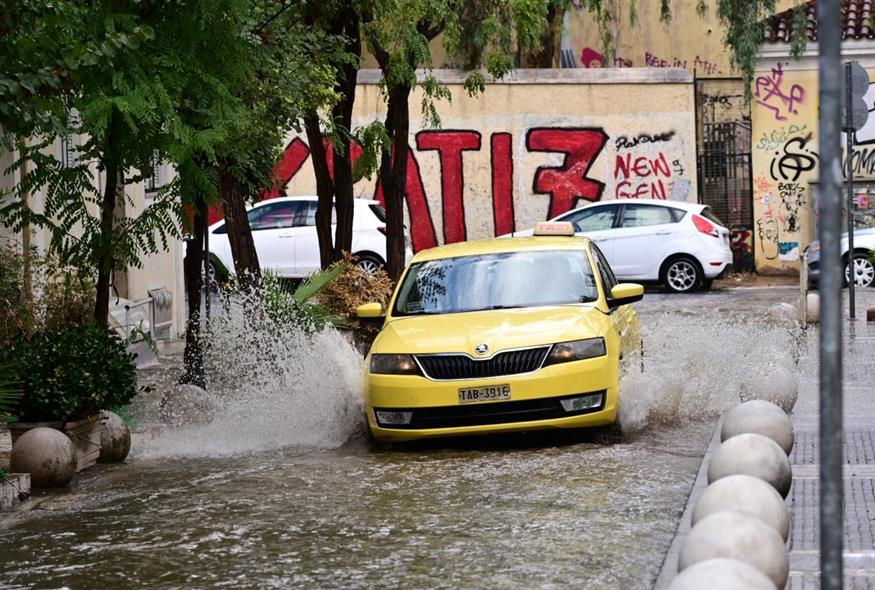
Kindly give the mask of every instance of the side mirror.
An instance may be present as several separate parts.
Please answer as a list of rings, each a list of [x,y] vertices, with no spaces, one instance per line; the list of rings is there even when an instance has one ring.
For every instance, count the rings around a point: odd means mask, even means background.
[[[356,317],[363,319],[373,319],[385,317],[385,312],[381,303],[367,303],[360,306],[356,310]]]
[[[609,306],[613,308],[632,303],[641,300],[644,295],[644,288],[642,285],[633,283],[620,283],[612,287],[608,301]]]

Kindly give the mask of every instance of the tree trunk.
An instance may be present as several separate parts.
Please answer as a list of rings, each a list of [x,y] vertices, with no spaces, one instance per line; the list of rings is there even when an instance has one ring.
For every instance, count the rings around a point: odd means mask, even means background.
[[[121,115],[117,109],[113,109],[110,118],[106,141],[103,154],[103,161],[106,178],[106,184],[102,201],[100,207],[100,234],[98,243],[97,262],[98,276],[96,286],[96,296],[94,316],[97,323],[104,327],[108,327],[108,313],[111,278],[115,263],[113,248],[114,214],[115,209],[121,169],[118,158],[122,127]]]
[[[546,17],[547,25],[541,33],[539,46],[537,50],[531,49],[523,54],[520,59],[521,67],[547,69],[558,66],[558,41],[562,31],[562,23],[565,10],[558,7],[551,2],[548,6]]]
[[[206,388],[201,337],[201,301],[203,281],[202,265],[204,252],[203,245],[207,227],[207,207],[204,197],[195,197],[195,207],[193,223],[193,237],[186,241],[186,252],[184,260],[184,270],[185,284],[188,306],[188,314],[184,355],[184,369],[180,382],[192,384],[202,388]]]
[[[223,166],[219,172],[219,184],[224,217],[234,265],[234,270],[241,286],[247,288],[260,278],[260,267],[246,208],[246,200],[242,184],[227,167]]]
[[[320,261],[323,269],[328,267],[333,261],[333,253],[331,227],[332,207],[334,195],[334,184],[331,177],[323,144],[323,138],[319,123],[318,114],[314,111],[309,111],[304,118],[306,131],[309,143],[317,187],[318,203],[316,215],[316,229],[320,252]]]
[[[384,152],[382,156],[380,176],[386,205],[387,229],[387,273],[392,280],[398,281],[405,265],[404,215],[403,215],[406,192],[409,122],[409,96],[411,89],[403,86],[390,87],[387,109],[386,127],[392,142],[392,156]]]
[[[333,257],[335,261],[341,259],[344,252],[351,252],[353,227],[354,205],[353,169],[349,135],[343,132],[341,141],[333,146],[334,189],[334,203],[336,211],[336,225]],[[341,98],[333,110],[335,123],[345,132],[352,131],[352,116],[359,66],[359,60],[346,62],[342,68],[342,75],[336,86]],[[348,9],[344,16],[344,32],[346,40],[345,51],[351,55],[361,55],[361,37],[358,17],[353,9]]]

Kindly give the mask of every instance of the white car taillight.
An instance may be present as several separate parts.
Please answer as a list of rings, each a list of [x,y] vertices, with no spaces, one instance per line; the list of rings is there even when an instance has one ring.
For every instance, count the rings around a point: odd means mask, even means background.
[[[719,238],[719,234],[716,226],[706,219],[698,215],[693,215],[692,218],[693,223],[698,231],[712,237]]]

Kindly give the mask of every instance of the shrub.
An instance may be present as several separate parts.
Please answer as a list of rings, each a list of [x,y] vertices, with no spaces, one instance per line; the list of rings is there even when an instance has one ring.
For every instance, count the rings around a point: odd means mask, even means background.
[[[19,249],[7,244],[0,244],[0,350],[8,348],[12,342],[31,330],[33,326],[33,315],[31,307],[27,303],[24,291],[24,259]]]
[[[138,393],[133,355],[126,352],[124,343],[116,335],[93,323],[78,326],[55,326],[36,333],[31,340],[20,340],[14,343],[11,352],[16,361],[17,380],[22,384],[23,394],[17,409],[18,416],[25,421],[45,421],[79,419],[105,408],[126,405]]]
[[[331,267],[344,266],[343,272],[318,294],[318,299],[328,312],[349,319],[347,326],[353,330],[362,343],[364,349],[367,349],[380,330],[380,325],[376,323],[359,321],[355,315],[357,307],[366,303],[380,303],[386,307],[392,294],[394,284],[382,268],[372,275],[355,266],[350,255],[345,254],[345,258]]]

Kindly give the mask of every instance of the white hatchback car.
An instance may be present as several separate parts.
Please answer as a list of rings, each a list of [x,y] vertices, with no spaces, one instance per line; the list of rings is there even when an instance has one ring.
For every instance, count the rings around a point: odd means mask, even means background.
[[[682,293],[710,287],[711,282],[728,268],[733,259],[729,240],[730,232],[711,212],[707,205],[674,201],[642,199],[617,199],[595,203],[570,211],[551,220],[572,222],[576,234],[591,238],[605,255],[618,280],[639,282],[658,281],[674,292]],[[514,236],[532,235],[532,229],[513,233]]]
[[[248,217],[261,269],[270,271],[283,278],[302,278],[320,269],[321,263],[315,220],[318,198],[314,196],[282,197],[260,202],[248,208]],[[352,252],[357,261],[357,266],[372,273],[384,265],[386,260],[385,212],[379,202],[374,200],[354,199]],[[209,249],[225,268],[217,271],[233,273],[233,260],[224,220],[209,226]],[[413,256],[408,246],[406,253],[406,261]],[[336,221],[333,214],[332,227]]]

